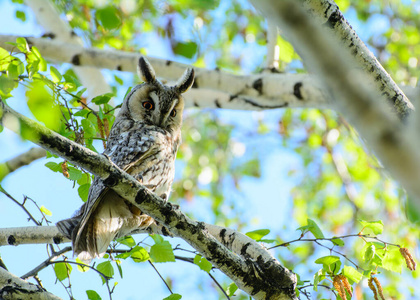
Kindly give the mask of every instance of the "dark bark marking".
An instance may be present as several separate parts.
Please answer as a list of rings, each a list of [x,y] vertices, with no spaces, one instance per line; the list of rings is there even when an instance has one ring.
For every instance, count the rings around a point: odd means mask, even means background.
[[[398,140],[394,133],[387,130],[381,134],[381,139],[385,142],[389,144],[393,144],[398,143]]]
[[[219,101],[217,100],[219,99],[215,99],[214,102],[217,108],[221,108],[221,105]]]
[[[329,28],[334,29],[337,23],[339,23],[343,18],[343,16],[339,10],[338,9],[330,15],[328,19],[323,25],[329,27]]]
[[[227,230],[225,228],[221,230],[219,234],[219,236],[220,236],[222,240],[224,240],[226,233]]]
[[[71,62],[72,64],[77,66],[80,65],[80,54],[77,54],[73,56],[71,60]]]
[[[72,29],[71,34],[72,37],[77,37],[77,35]]]
[[[301,93],[301,90],[300,90],[303,85],[303,83],[301,82],[297,82],[294,86],[293,93],[296,97],[297,99],[302,100],[303,100],[303,97]]]
[[[266,105],[261,105],[257,103],[250,99],[246,98],[241,98],[244,102],[249,104],[255,107],[257,107],[263,109],[270,109],[283,108],[288,106],[289,105],[288,102],[283,103],[285,104],[272,106]]]
[[[118,183],[119,179],[119,176],[116,174],[111,173],[103,182],[105,186],[109,187],[113,187],[114,186]]]
[[[61,237],[56,236],[54,237],[53,238],[53,242],[56,244],[61,244],[63,240]]]
[[[218,67],[216,67],[215,70],[216,72],[220,72],[220,68]]]
[[[168,60],[167,60],[165,64],[166,66],[170,66],[172,63],[172,61]]]
[[[255,80],[252,85],[253,88],[258,91],[259,95],[262,95],[263,87],[263,82],[262,78],[258,78],[260,79]]]
[[[197,103],[195,100],[193,104],[194,106],[195,107],[199,107],[198,103]]]
[[[238,98],[238,95],[230,95],[229,99],[229,103],[230,102],[236,98]]]
[[[122,71],[122,66],[120,65],[119,64],[116,68],[116,70],[121,71]]]
[[[40,37],[54,39],[56,36],[54,33],[46,33],[44,34]]]
[[[242,247],[240,251],[240,253],[242,256],[246,256],[247,255],[247,251],[248,247],[252,244],[249,242],[244,245]]]
[[[143,203],[146,199],[148,195],[147,196],[147,192],[145,188],[140,190],[139,190],[136,195],[135,200],[136,203],[139,204]]]
[[[16,242],[16,238],[12,235],[10,235],[7,240],[9,245],[14,245]]]

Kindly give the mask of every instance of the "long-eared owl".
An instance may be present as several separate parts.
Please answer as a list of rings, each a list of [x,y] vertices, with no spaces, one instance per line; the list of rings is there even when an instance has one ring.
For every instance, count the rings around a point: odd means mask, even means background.
[[[194,69],[187,69],[178,81],[175,86],[166,86],[157,80],[153,68],[145,58],[140,57],[138,65],[138,71],[144,83],[134,87],[126,97],[112,127],[104,154],[108,156],[113,163],[134,177],[153,192],[164,199],[168,199],[174,175],[174,163],[177,150],[181,140],[181,129],[184,100],[181,94],[188,90],[192,86],[194,79]],[[127,235],[136,230],[145,229],[155,224],[154,219],[145,214],[122,198],[110,188],[106,187],[100,178],[95,178],[89,190],[88,200],[72,218],[63,220],[57,223],[58,229],[66,236],[72,240],[73,250],[81,259],[87,261],[93,258],[102,256],[113,239]]]

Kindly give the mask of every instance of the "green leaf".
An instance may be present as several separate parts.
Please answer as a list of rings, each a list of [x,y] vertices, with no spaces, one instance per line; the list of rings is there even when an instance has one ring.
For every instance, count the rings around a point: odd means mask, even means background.
[[[323,264],[325,266],[329,266],[340,260],[340,258],[336,256],[326,256],[319,258],[314,262],[317,264]]]
[[[313,220],[309,219],[307,219],[308,224],[305,226],[300,227],[296,230],[301,230],[303,234],[309,231],[316,237],[314,238],[324,238],[324,236],[321,230],[317,224]]]
[[[85,272],[89,271],[90,268],[89,265],[88,265],[78,258],[76,258],[76,262],[78,263],[77,268],[80,272]]]
[[[130,252],[130,256],[133,260],[133,261],[138,263],[146,261],[150,259],[149,253],[142,247],[140,246],[136,246]]]
[[[89,183],[81,185],[80,185],[78,189],[78,194],[82,201],[86,202],[88,198],[89,192],[89,191],[91,184]]]
[[[121,21],[116,8],[111,6],[108,6],[101,9],[98,9],[96,13],[96,17],[101,25],[106,29],[109,30],[115,29],[121,25]]]
[[[60,164],[53,162],[47,162],[46,164],[45,162],[45,166],[54,172],[60,172],[62,171],[61,166]]]
[[[54,269],[56,276],[58,280],[62,281],[67,278],[71,272],[72,268],[68,263],[62,262],[59,263],[55,263],[54,265]]]
[[[399,273],[401,273],[403,265],[405,265],[405,261],[401,254],[398,247],[390,247],[386,252],[382,261],[382,267],[387,270]]]
[[[151,258],[153,262],[175,262],[175,258],[171,244],[167,241],[163,241],[152,246],[150,250],[150,258]]]
[[[87,294],[89,300],[101,300],[101,298],[97,292],[93,290],[86,290],[86,294]]]
[[[57,83],[61,81],[62,77],[61,73],[53,66],[50,66],[50,74],[52,78],[52,81],[55,83]]]
[[[152,235],[151,236],[153,240],[154,240],[155,244],[162,243],[164,241],[163,237],[158,234],[154,234]]]
[[[68,166],[69,179],[77,181],[77,180],[82,178],[82,174],[83,174],[81,170],[77,169],[74,167]]]
[[[11,56],[9,52],[3,48],[0,47],[0,71],[5,71],[8,69],[9,65],[15,58],[12,56]]]
[[[208,273],[210,272],[212,268],[212,264],[205,258],[200,255],[196,255],[194,259],[194,264],[195,264],[200,267],[200,269],[207,272]]]
[[[45,126],[57,132],[61,123],[61,111],[58,105],[55,104],[52,95],[47,90],[44,84],[40,82],[34,82],[30,87],[26,94],[28,100],[27,103],[30,110],[37,120],[44,122]]]
[[[164,300],[178,300],[182,298],[183,297],[179,294],[175,293],[173,294],[172,294],[169,296],[163,299]]]
[[[52,216],[52,212],[46,208],[42,205],[40,208],[40,211],[44,214],[50,216]]]
[[[317,291],[317,287],[319,283],[320,282],[326,278],[325,273],[326,272],[322,269],[320,269],[316,274],[315,272],[314,279],[314,290]]]
[[[270,233],[270,230],[268,229],[258,229],[260,230],[256,230],[245,233],[245,235],[257,241],[260,241],[262,238]]]
[[[16,43],[19,50],[25,53],[30,49],[27,43],[27,40],[26,39],[22,37],[18,37],[16,40]]]
[[[123,271],[121,265],[121,261],[119,260],[115,260],[116,265],[119,272],[120,278],[123,279]]]
[[[359,272],[354,268],[350,266],[344,266],[343,269],[343,275],[344,275],[353,282],[358,283],[363,278],[363,274]]]
[[[26,20],[26,16],[25,12],[19,10],[18,9],[15,13],[16,18],[22,20],[20,21],[25,22]]]
[[[96,269],[107,277],[110,278],[112,278],[114,274],[114,269],[110,261],[106,261],[101,263],[96,266]],[[105,284],[106,280],[102,277],[104,276],[100,276],[102,280],[102,283]]]
[[[18,86],[18,83],[13,80],[14,79],[9,78],[6,74],[2,74],[0,77],[0,96],[5,99],[11,97],[10,92]]]
[[[339,246],[341,247],[345,245],[344,241],[342,239],[338,238],[333,238],[331,241],[335,244],[333,245]]]
[[[365,233],[365,230],[370,231],[375,235],[378,235],[382,233],[383,229],[383,224],[381,220],[377,221],[367,222],[368,221],[359,220],[359,221],[362,225],[364,227],[363,230]]]
[[[94,103],[98,105],[108,103],[110,100],[114,95],[113,93],[108,93],[100,95],[99,95],[93,98],[92,101]]]
[[[125,245],[131,248],[135,246],[136,246],[136,242],[135,241],[132,237],[133,236],[124,236],[126,237],[119,238],[117,241],[121,244]]]
[[[233,282],[228,286],[228,287],[226,291],[227,295],[230,297],[234,296],[234,294],[238,289],[237,285]]]
[[[187,43],[178,42],[173,48],[174,53],[185,57],[190,59],[193,58],[197,51],[198,47],[196,43],[194,42],[185,42]]]
[[[376,253],[376,249],[374,245],[372,244],[368,246],[365,251],[363,257],[364,261],[367,262],[371,261],[374,257]]]

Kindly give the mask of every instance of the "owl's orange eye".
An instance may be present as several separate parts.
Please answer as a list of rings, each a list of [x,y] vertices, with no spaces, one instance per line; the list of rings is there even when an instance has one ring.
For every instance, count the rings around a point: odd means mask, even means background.
[[[173,109],[170,114],[171,117],[175,117],[177,113],[176,109]]]
[[[153,103],[149,101],[146,101],[142,103],[143,107],[147,109],[148,110],[152,110],[154,108],[154,104]]]

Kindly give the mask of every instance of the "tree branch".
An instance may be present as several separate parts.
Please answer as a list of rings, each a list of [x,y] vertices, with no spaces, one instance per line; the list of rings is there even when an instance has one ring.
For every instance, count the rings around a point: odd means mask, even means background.
[[[308,67],[320,76],[328,87],[336,97],[336,107],[348,118],[370,145],[387,168],[416,199],[416,206],[420,211],[420,186],[417,181],[420,176],[420,143],[418,139],[413,137],[412,131],[403,125],[384,103],[389,99],[389,94],[382,93],[372,77],[356,67],[362,68],[360,62],[354,60],[351,54],[345,51],[336,37],[330,35],[328,30],[312,22],[313,18],[309,16],[299,3],[291,0],[277,1],[273,2],[268,0],[259,1],[253,0],[254,5],[275,21],[278,25],[291,39],[292,44],[300,51],[301,55]],[[395,103],[400,117],[404,117],[410,109],[409,103]],[[403,99],[397,94],[396,90],[394,94],[398,96],[398,102]],[[401,108],[406,106],[406,110]]]
[[[265,110],[285,107],[298,108],[306,107],[317,108],[333,108],[333,99],[330,95],[315,77],[305,74],[288,74],[268,73],[249,75],[234,75],[218,70],[211,70],[199,68],[195,68],[196,76],[194,87],[184,94],[186,102],[186,107],[215,108],[221,108],[243,110]],[[67,63],[131,72],[135,73],[138,59],[140,54],[114,50],[89,49],[76,45],[67,44],[59,41],[42,38],[26,37],[28,43],[37,47],[45,58],[56,62]],[[176,80],[181,73],[189,66],[172,61],[148,57],[148,59],[153,65],[157,73],[164,74],[166,80]],[[5,43],[16,40],[18,36],[8,35],[0,35],[0,46],[10,51],[17,51],[13,46]],[[420,88],[403,87],[406,94],[412,99],[420,101]]]
[[[31,299],[48,300],[59,300],[62,299],[46,291],[40,287],[30,283],[10,273],[4,269],[0,267],[0,299],[9,300],[18,299],[27,300]]]
[[[83,45],[82,39],[76,35],[68,23],[60,17],[60,14],[54,5],[51,0],[25,0],[25,3],[32,9],[39,24],[45,29],[49,36],[66,44]],[[89,97],[92,98],[98,95],[111,92],[110,88],[101,72],[95,68],[82,66],[75,66],[74,70],[82,83],[88,90]]]
[[[296,282],[296,278],[294,274],[277,263],[266,263],[262,260],[241,257],[232,252],[215,239],[205,228],[204,224],[189,219],[186,215],[145,188],[136,180],[109,161],[109,159],[63,137],[14,111],[0,101],[3,111],[1,119],[5,127],[19,132],[19,128],[10,125],[18,123],[28,132],[27,138],[51,152],[60,156],[101,178],[105,185],[113,189],[122,197],[161,223],[175,236],[182,238],[198,251],[216,267],[233,280],[238,287],[256,299],[296,299],[294,292]],[[15,119],[12,123],[9,119]]]
[[[9,174],[21,167],[29,164],[35,160],[39,159],[40,158],[45,157],[46,153],[47,152],[43,149],[38,147],[33,147],[35,148],[32,148],[26,152],[19,155],[14,158],[7,161],[3,163],[0,163],[0,182]]]

